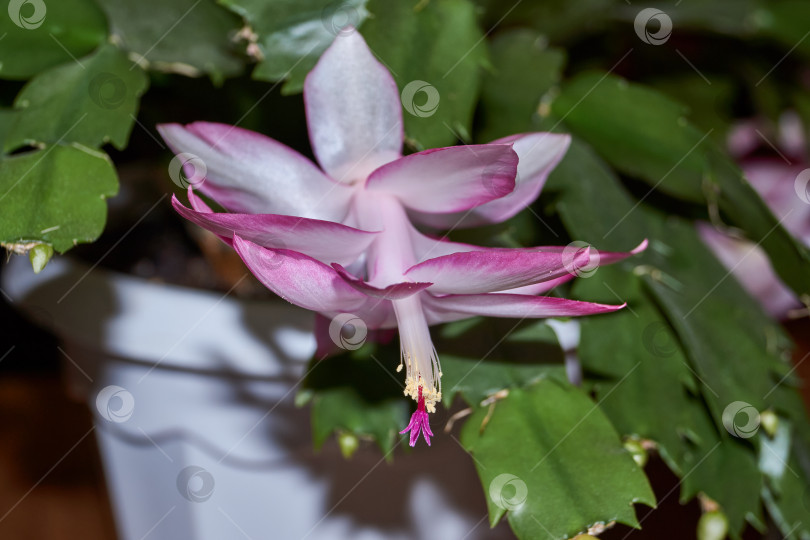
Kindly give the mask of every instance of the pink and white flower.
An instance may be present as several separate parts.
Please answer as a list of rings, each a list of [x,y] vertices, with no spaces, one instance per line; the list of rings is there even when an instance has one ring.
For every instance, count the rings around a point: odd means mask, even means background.
[[[262,135],[231,126],[201,122],[160,126],[160,132],[175,152],[196,154],[206,165],[207,175],[198,188],[229,211],[215,214],[189,187],[190,209],[174,198],[173,205],[183,217],[213,232],[234,247],[250,270],[272,291],[292,303],[330,318],[349,312],[360,316],[369,329],[399,329],[402,357],[398,371],[406,367],[404,393],[417,401],[417,409],[407,429],[412,447],[421,431],[430,445],[428,414],[442,398],[440,361],[431,339],[429,325],[476,316],[535,318],[586,315],[613,311],[624,306],[589,303],[539,295],[574,277],[577,269],[590,265],[594,256],[588,248],[571,251],[558,246],[515,249],[486,248],[429,237],[414,226],[453,228],[500,222],[513,216],[537,197],[548,175],[564,155],[570,140],[567,135],[532,133],[512,136],[489,144],[439,148],[402,156],[403,128],[399,92],[391,75],[376,59],[358,32],[341,33],[306,79],[304,93],[310,139],[319,167],[293,150]],[[644,248],[644,243],[631,253],[599,253],[601,264],[614,262]],[[318,340],[330,341],[323,324]]]
[[[780,121],[776,140],[778,149],[765,139],[760,129],[766,130],[761,121],[751,120],[737,124],[731,132],[728,139],[729,151],[737,160],[751,186],[756,190],[781,224],[803,244],[810,247],[810,206],[806,197],[797,196],[797,181],[810,170],[810,159],[805,152],[806,144],[800,119],[795,114],[785,114]],[[697,222],[698,230],[703,240],[746,290],[757,299],[770,315],[778,319],[789,318],[792,314],[807,315],[800,300],[779,278],[773,268],[767,255],[760,246],[746,239],[730,235],[706,222]]]

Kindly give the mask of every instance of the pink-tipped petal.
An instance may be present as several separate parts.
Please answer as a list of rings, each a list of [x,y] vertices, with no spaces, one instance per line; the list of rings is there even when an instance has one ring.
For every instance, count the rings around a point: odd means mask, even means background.
[[[483,252],[511,250],[513,248],[491,248],[449,241],[444,238],[433,238],[412,229],[410,234],[416,256],[421,263],[429,259],[457,253],[474,252],[479,251]],[[600,251],[590,246],[590,267],[600,266],[617,262],[642,252],[648,247],[648,240],[644,238],[639,245],[627,252]],[[562,253],[572,254],[582,249],[572,245],[566,246],[537,246],[517,249],[521,251],[532,252]]]
[[[703,241],[713,252],[723,265],[731,271],[743,287],[760,302],[770,315],[777,319],[783,319],[790,310],[801,307],[801,303],[791,290],[782,283],[775,273],[768,257],[759,246],[749,241],[731,237],[719,231],[708,223],[697,222],[696,226]]]
[[[193,210],[203,213],[213,213],[213,211],[203,200],[203,199],[197,196],[194,190],[194,187],[190,185],[187,190],[187,195],[190,203]]]
[[[228,210],[243,213],[270,213],[303,216],[340,222],[347,213],[351,190],[328,179],[312,162],[288,147],[263,135],[228,125],[204,122],[196,122],[186,126],[167,124],[158,126],[158,130],[174,152],[190,154],[197,157],[183,160],[192,170],[186,173],[197,177],[193,184]]]
[[[517,288],[505,290],[500,292],[512,294],[535,295],[544,294],[565,283],[577,277],[576,274],[568,274],[554,279]]]
[[[410,268],[404,275],[414,280],[434,283],[428,290],[435,294],[474,294],[501,291],[540,282],[552,280],[571,274],[575,274],[591,261],[588,248],[574,252],[566,253],[540,252],[508,249],[457,253],[427,260]]]
[[[339,34],[306,78],[304,90],[308,127],[313,150],[323,169],[336,181],[349,182],[365,178],[372,170],[400,156],[403,138],[401,108],[398,89],[390,73],[373,55],[358,31],[349,30]]]
[[[426,294],[422,301],[426,308],[430,324],[453,321],[477,315],[494,317],[515,318],[540,318],[581,316],[612,312],[624,307],[625,305],[609,305],[571,300],[563,298],[496,293],[498,294],[454,295],[435,297]]]
[[[212,214],[213,210],[199,197],[198,197],[194,191],[194,186],[189,185],[187,191],[187,195],[192,208],[196,212],[204,214]],[[223,235],[217,234],[216,236],[225,243],[230,246],[232,246],[232,239],[230,234]],[[177,198],[173,194],[172,199],[172,203],[174,207]]]
[[[366,189],[382,191],[395,195],[406,207],[420,212],[444,213],[465,211],[506,195],[514,189],[518,158],[510,144],[460,146],[434,149],[409,155],[375,170],[367,180]]]
[[[369,298],[346,283],[331,267],[301,253],[282,249],[277,250],[265,248],[234,235],[232,245],[250,270],[267,288],[282,298],[303,308],[322,313],[353,311],[360,315]]]
[[[643,239],[641,243],[628,252],[623,252],[601,251],[590,246],[590,255],[591,259],[588,264],[593,267],[615,263],[645,251],[649,243],[647,239]],[[532,248],[521,248],[528,250],[538,250],[546,252],[563,253],[570,252],[578,248],[573,245],[567,246],[543,246]]]
[[[235,235],[266,248],[283,249],[297,251],[328,264],[334,262],[349,264],[365,251],[378,233],[364,231],[332,222],[285,215],[267,214],[244,214],[201,212],[187,208],[173,196],[172,203],[177,212],[190,221],[226,239],[230,239]]]
[[[342,278],[350,285],[366,295],[387,300],[397,300],[406,298],[426,289],[432,285],[431,283],[407,282],[403,282],[392,284],[382,288],[373,286],[363,280],[356,277],[351,274],[339,264],[333,264],[332,266]]]
[[[512,136],[494,141],[490,144],[511,144],[519,159],[515,189],[509,194],[481,205],[470,211],[444,215],[410,212],[415,221],[440,229],[471,227],[502,222],[512,217],[530,205],[539,195],[548,176],[565,154],[570,144],[570,136],[566,134],[558,134],[542,132]]]

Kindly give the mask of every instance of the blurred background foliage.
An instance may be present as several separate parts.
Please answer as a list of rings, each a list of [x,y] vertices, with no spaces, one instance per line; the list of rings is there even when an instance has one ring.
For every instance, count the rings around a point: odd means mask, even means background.
[[[9,17],[0,17],[0,243],[21,254],[41,244],[61,252],[98,239],[105,227],[110,196],[110,227],[96,244],[75,250],[78,255],[148,277],[188,283],[187,265],[206,250],[188,240],[183,226],[168,209],[167,191],[181,191],[165,174],[170,154],[155,133],[160,122],[222,121],[265,133],[311,156],[300,94],[305,76],[334,37],[349,24],[356,26],[402,89],[411,81],[424,81],[438,90],[439,106],[425,115],[404,113],[407,150],[491,140],[514,133],[543,129],[573,134],[573,145],[534,205],[503,225],[451,234],[457,239],[509,246],[587,242],[602,250],[628,250],[647,237],[651,246],[639,256],[576,281],[570,291],[575,298],[630,305],[618,314],[582,319],[579,358],[585,375],[580,386],[569,384],[555,332],[545,323],[475,320],[445,326],[436,333],[443,359],[447,411],[439,411],[437,429],[453,414],[452,438],[475,458],[493,525],[505,516],[518,538],[564,538],[610,522],[639,526],[632,504],[657,504],[642,468],[648,451],[655,453],[678,478],[681,502],[699,498],[706,512],[723,512],[732,538],[769,529],[784,538],[810,540],[810,430],[791,359],[792,339],[701,242],[694,221],[704,220],[760,245],[782,282],[806,303],[810,292],[810,250],[788,231],[751,186],[725,148],[739,121],[754,119],[766,153],[775,153],[785,115],[796,118],[806,142],[810,123],[810,2],[733,0],[659,2],[655,5],[673,25],[669,34],[660,19],[637,21],[642,7],[622,0],[539,1],[227,0],[30,0],[9,3]],[[314,442],[318,445],[336,433],[348,457],[361,439],[375,441],[390,460],[409,412],[390,373],[399,361],[397,344],[368,345],[339,359],[316,363],[297,400],[312,405]],[[518,476],[531,495],[515,509],[488,493],[493,479],[502,472]],[[735,431],[747,418],[728,417],[728,407],[738,402],[751,407],[762,426],[751,433]],[[197,284],[216,287],[221,281],[200,279]]]

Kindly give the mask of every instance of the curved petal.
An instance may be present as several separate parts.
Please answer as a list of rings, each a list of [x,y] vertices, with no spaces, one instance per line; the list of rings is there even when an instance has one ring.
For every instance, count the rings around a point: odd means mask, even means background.
[[[334,179],[340,182],[349,182],[365,178],[374,169],[400,156],[403,138],[401,106],[397,86],[389,72],[372,54],[359,32],[350,30],[339,34],[306,78],[304,86],[304,96],[310,138],[314,153],[324,170]]]
[[[362,317],[364,305],[371,299],[349,285],[330,267],[301,253],[289,250],[264,248],[234,235],[233,240],[234,248],[250,270],[268,289],[289,302],[309,310],[326,313],[353,311]]]
[[[235,235],[266,248],[283,249],[297,251],[327,264],[334,262],[349,264],[355,260],[367,249],[378,233],[359,230],[337,223],[292,216],[269,214],[245,214],[200,212],[184,207],[174,195],[171,201],[177,212],[190,221],[228,240]]]
[[[760,247],[749,241],[731,237],[719,231],[709,223],[697,222],[696,226],[702,240],[712,251],[719,260],[751,295],[755,297],[771,316],[777,319],[783,319],[790,310],[800,307],[801,303],[788,287],[784,285],[776,275],[768,258]]]
[[[596,267],[615,263],[645,251],[648,246],[648,239],[643,239],[641,243],[631,250],[627,252],[599,251],[591,246],[583,245],[580,247],[576,244],[570,244],[567,246],[544,246],[525,248],[519,248],[523,250],[530,251],[536,250],[549,253],[572,254],[577,251],[587,248],[589,251],[590,259],[586,265],[588,268],[579,267],[585,270],[591,270],[596,268]]]
[[[409,297],[431,286],[431,283],[408,282],[402,282],[389,285],[383,288],[375,287],[360,279],[352,275],[344,268],[341,265],[332,263],[332,266],[343,279],[350,285],[359,291],[370,296],[387,300],[396,300]]]
[[[340,222],[347,212],[352,190],[331,181],[310,161],[290,148],[261,134],[228,125],[203,122],[196,122],[186,126],[167,124],[158,126],[158,130],[175,153],[187,153],[197,157],[204,165],[205,177],[197,183],[201,191],[230,211],[245,213],[270,213],[303,216]],[[192,168],[186,174],[202,174],[193,167],[197,160],[193,159],[187,166]]]
[[[569,281],[578,276],[575,274],[569,274],[554,279],[542,282],[507,290],[501,291],[502,293],[529,295],[535,295],[544,294],[552,290],[558,286]]]
[[[187,195],[191,206],[194,211],[204,214],[212,214],[213,210],[199,197],[194,192],[194,186],[189,185],[187,191]],[[217,234],[217,237],[228,245],[232,247],[232,239],[230,234],[223,235]],[[175,195],[172,195],[172,203],[176,209],[175,202],[177,199]]]
[[[461,212],[507,195],[514,189],[518,158],[510,144],[490,144],[459,146],[433,149],[406,156],[379,168],[370,175],[366,184],[366,189],[384,191],[397,196],[405,207],[421,212],[438,213]]]
[[[565,246],[538,246],[522,248],[492,248],[450,241],[445,238],[434,238],[423,234],[413,228],[410,232],[412,242],[417,260],[421,263],[433,258],[459,253],[476,252],[508,251],[515,250],[527,252],[567,253],[575,254],[583,249],[571,244]],[[588,245],[591,259],[588,264],[592,267],[615,263],[624,259],[642,252],[648,247],[648,240],[644,238],[639,245],[627,252],[600,251]]]
[[[622,308],[627,304],[609,305],[578,301],[555,297],[506,294],[453,295],[438,297],[427,295],[423,298],[423,304],[428,311],[431,324],[453,321],[477,315],[508,318],[538,318],[580,316],[612,312]]]
[[[205,202],[202,198],[198,197],[194,191],[194,187],[190,185],[187,190],[187,195],[192,208],[194,210],[201,213],[213,213],[213,211]],[[175,198],[173,195],[173,199]]]
[[[417,281],[433,282],[428,292],[442,294],[475,294],[506,290],[551,280],[575,273],[589,263],[590,255],[588,249],[580,250],[574,253],[554,253],[504,249],[500,250],[477,251],[448,255],[427,260],[410,268],[404,275]]]
[[[562,159],[567,151],[571,141],[570,135],[540,132],[514,136],[494,141],[494,143],[511,143],[519,158],[515,190],[508,195],[476,209],[472,221],[480,223],[498,223],[510,218],[531,204],[539,195],[550,173]]]
[[[543,132],[538,132],[512,136],[497,140],[490,144],[512,144],[519,158],[515,188],[512,192],[502,197],[483,204],[468,212],[449,215],[441,215],[412,212],[411,217],[416,221],[440,229],[480,226],[505,221],[530,205],[539,195],[548,176],[565,154],[570,144],[570,136],[566,134],[558,134]]]

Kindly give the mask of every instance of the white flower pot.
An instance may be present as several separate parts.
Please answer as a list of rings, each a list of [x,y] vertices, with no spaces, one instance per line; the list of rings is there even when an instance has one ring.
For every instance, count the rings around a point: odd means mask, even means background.
[[[436,436],[432,449],[422,446],[408,455],[398,452],[392,465],[385,462],[377,449],[366,445],[349,461],[343,459],[334,443],[328,443],[319,454],[312,451],[308,410],[294,408],[293,398],[315,346],[311,314],[286,304],[249,302],[214,293],[155,283],[82,265],[57,256],[40,275],[33,275],[26,257],[14,257],[3,271],[3,287],[19,308],[55,332],[62,341],[70,389],[85,400],[95,415],[94,429],[100,448],[119,536],[123,540],[170,540],[276,539],[479,538],[512,537],[505,525],[489,530],[483,493],[470,459],[451,436]]]

